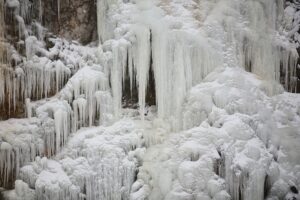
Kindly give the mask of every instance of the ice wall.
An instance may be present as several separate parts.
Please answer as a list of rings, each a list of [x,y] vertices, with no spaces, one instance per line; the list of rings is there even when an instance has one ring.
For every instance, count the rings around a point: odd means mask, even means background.
[[[292,151],[299,148],[297,141],[299,137],[299,97],[283,93],[283,88],[278,83],[283,71],[287,90],[293,90],[294,85],[289,83],[294,80],[296,59],[295,46],[287,40],[288,35],[281,23],[283,15],[283,1],[243,0],[220,0],[216,1],[200,0],[152,1],[148,0],[120,1],[98,0],[98,32],[100,43],[99,47],[83,47],[74,42],[57,39],[50,40],[53,47],[46,50],[43,38],[43,28],[36,24],[37,34],[33,35],[26,27],[32,5],[29,1],[20,2],[11,0],[8,5],[13,10],[20,27],[19,38],[25,45],[25,55],[20,56],[12,46],[9,51],[16,67],[3,75],[5,83],[0,89],[0,99],[9,98],[9,107],[15,108],[18,99],[25,100],[29,119],[4,122],[0,131],[0,163],[1,186],[12,187],[14,179],[18,178],[15,191],[5,193],[7,199],[37,198],[42,199],[170,199],[255,199],[292,197],[299,186],[299,157]],[[132,94],[136,86],[138,91],[139,116],[122,109],[122,93],[127,78]],[[150,70],[154,72],[157,113],[146,106],[146,93],[149,82]],[[21,129],[13,127],[19,123],[23,125]],[[124,117],[128,119],[110,123]]]

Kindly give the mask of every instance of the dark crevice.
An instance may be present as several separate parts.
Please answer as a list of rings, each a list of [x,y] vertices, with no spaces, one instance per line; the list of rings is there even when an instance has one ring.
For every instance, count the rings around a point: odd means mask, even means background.
[[[153,69],[153,43],[152,32],[150,29],[150,60],[149,75],[147,91],[146,96],[146,104],[150,106],[152,105],[156,105],[156,90],[154,74]]]

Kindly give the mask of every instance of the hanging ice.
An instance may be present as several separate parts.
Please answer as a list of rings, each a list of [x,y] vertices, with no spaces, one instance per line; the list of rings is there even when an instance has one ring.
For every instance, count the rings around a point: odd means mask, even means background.
[[[154,72],[156,91],[156,99],[159,117],[168,119],[173,122],[176,130],[182,126],[179,121],[183,100],[186,93],[192,86],[198,83],[210,72],[218,66],[226,65],[232,67],[242,67],[266,79],[279,82],[281,66],[286,73],[285,84],[286,89],[294,90],[289,86],[295,74],[295,70],[297,55],[294,46],[282,38],[278,21],[283,16],[282,1],[231,1],[225,0],[214,2],[209,2],[204,0],[196,2],[190,1],[183,3],[179,1],[172,4],[160,2],[153,2],[145,0],[136,2],[137,6],[119,1],[110,2],[98,0],[98,20],[99,36],[101,40],[101,45],[105,44],[106,35],[112,35],[111,30],[115,29],[112,45],[113,65],[111,74],[113,95],[115,103],[115,109],[119,109],[121,100],[120,96],[124,71],[129,70],[130,80],[135,80],[138,87],[140,114],[143,119],[148,74],[151,64]],[[111,12],[119,11],[121,17],[114,16]],[[120,24],[116,28],[108,24]],[[211,12],[207,11],[209,7]]]

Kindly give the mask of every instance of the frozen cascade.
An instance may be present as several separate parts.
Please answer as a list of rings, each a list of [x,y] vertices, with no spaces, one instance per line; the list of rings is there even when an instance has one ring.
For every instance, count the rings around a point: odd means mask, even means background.
[[[20,40],[24,40],[26,56],[18,55],[12,46],[7,45],[10,59],[16,63],[14,68],[3,68],[1,63],[0,86],[0,102],[10,101],[8,106],[16,110],[19,100],[25,101],[28,119],[12,120],[0,122],[0,185],[13,190],[2,192],[7,200],[29,199],[63,199],[154,200],[191,200],[195,199],[206,200],[300,199],[297,192],[300,187],[299,127],[300,121],[300,95],[286,93],[278,83],[283,76],[286,90],[293,91],[297,55],[294,44],[288,40],[289,34],[282,23],[287,13],[283,11],[284,2],[280,0],[219,0],[215,1],[201,0],[156,0],[97,0],[99,47],[81,46],[75,42],[68,42],[62,39],[51,39],[53,47],[46,51],[42,28],[35,24],[39,30],[36,36],[26,27],[35,2],[10,0],[8,4],[14,11],[20,27]],[[122,93],[128,81],[131,95],[137,91],[139,111],[122,107]],[[155,86],[156,106],[148,107],[146,97],[152,74],[152,69]],[[62,15],[59,0],[57,2],[58,19]]]
[[[285,39],[278,24],[283,15],[282,2],[266,1],[231,1],[225,0],[214,2],[201,1],[195,2],[190,1],[185,5],[193,5],[196,9],[191,11],[186,7],[182,6],[180,1],[173,4],[158,1],[154,3],[146,0],[136,2],[136,7],[131,3],[124,3],[120,1],[109,2],[104,0],[98,0],[98,20],[99,36],[102,40],[102,46],[112,45],[113,65],[111,75],[115,109],[120,109],[120,96],[124,72],[128,67],[130,74],[130,80],[135,80],[138,87],[140,112],[142,119],[145,105],[145,93],[150,64],[153,64],[156,89],[156,99],[159,117],[171,120],[177,130],[182,127],[179,121],[183,100],[186,93],[192,86],[198,83],[210,72],[224,62],[233,67],[239,66],[269,80],[280,82],[280,70],[286,71],[285,85],[288,90],[295,90],[288,86],[295,75],[295,69],[298,56],[294,46]],[[110,39],[104,35],[113,35],[110,31],[115,29],[113,43]],[[110,13],[119,12],[122,17],[115,17]],[[109,24],[119,24],[119,27],[107,27]],[[175,9],[183,11],[179,16],[175,16],[177,11]],[[208,13],[206,6],[213,10]],[[277,92],[270,89],[270,94]],[[143,47],[143,53],[138,49]],[[175,101],[169,102],[169,98]],[[149,53],[147,48],[151,48]],[[149,62],[150,58],[153,63]]]

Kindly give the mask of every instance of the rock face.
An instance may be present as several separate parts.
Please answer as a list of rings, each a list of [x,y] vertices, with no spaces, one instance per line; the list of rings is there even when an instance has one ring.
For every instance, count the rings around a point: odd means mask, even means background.
[[[46,0],[42,2],[44,10],[43,15],[43,24],[51,31],[60,36],[69,40],[79,40],[81,43],[86,44],[96,39],[97,24],[96,11],[96,4],[94,0],[68,0],[64,1],[56,0]]]
[[[94,0],[68,0],[64,1],[58,0],[28,0],[20,1],[18,8],[14,7],[10,5],[10,1],[4,0],[4,7],[5,11],[6,31],[10,36],[7,38],[11,38],[13,36],[17,36],[18,30],[18,21],[13,19],[14,12],[19,12],[19,14],[24,20],[26,26],[30,25],[35,22],[39,22],[40,24],[48,29],[48,31],[53,33],[68,40],[76,40],[82,43],[82,44],[86,44],[94,40],[97,40],[97,23],[96,4]]]

